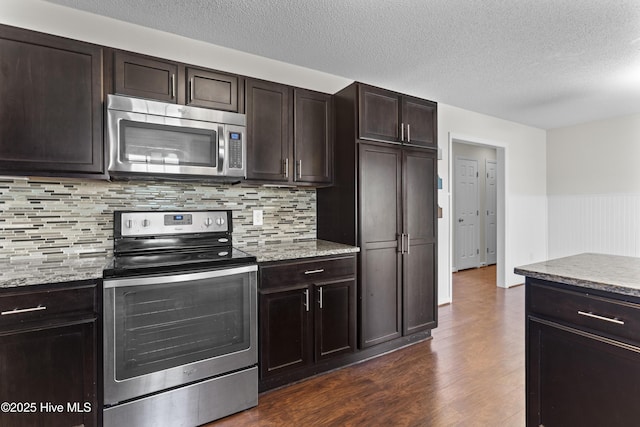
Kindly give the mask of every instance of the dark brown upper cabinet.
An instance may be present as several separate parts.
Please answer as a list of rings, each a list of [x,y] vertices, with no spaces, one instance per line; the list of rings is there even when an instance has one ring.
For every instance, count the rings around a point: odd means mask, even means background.
[[[115,55],[115,93],[176,103],[177,101],[176,81],[178,76],[178,65],[175,63],[152,59],[133,54],[117,51]]]
[[[433,102],[358,83],[359,94],[358,98],[359,110],[359,118],[358,135],[360,139],[397,143],[426,147],[437,147],[437,104]]]
[[[186,104],[196,106],[227,111],[238,112],[238,99],[239,95],[238,86],[238,77],[234,75],[230,75],[196,68],[186,67],[187,85],[187,100]]]
[[[292,180],[290,152],[291,151],[292,131],[290,124],[292,120],[292,111],[290,106],[291,88],[285,85],[260,80],[248,79],[247,84],[247,175],[248,179],[262,180],[287,183]]]
[[[295,88],[294,93],[294,150],[296,174],[294,180],[313,183],[330,183],[332,178],[333,134],[333,112],[332,95]]]
[[[331,95],[260,80],[248,79],[246,91],[247,95],[247,145],[248,157],[247,179],[276,183],[284,185],[330,185],[332,181],[333,153],[333,103]]]
[[[100,46],[12,27],[0,25],[0,174],[10,175],[63,176],[84,176],[96,178],[104,175],[104,155],[102,135],[102,78],[103,50]]]
[[[240,76],[195,67],[171,61],[123,51],[115,51],[114,56],[114,93],[157,100],[161,101],[234,112],[244,112],[244,79]]]

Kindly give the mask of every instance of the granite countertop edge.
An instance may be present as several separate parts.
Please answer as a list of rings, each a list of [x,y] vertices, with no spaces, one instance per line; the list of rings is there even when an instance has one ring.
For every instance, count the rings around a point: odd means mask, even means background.
[[[101,280],[103,276],[103,270],[107,269],[112,262],[112,257],[101,253],[101,256],[91,257],[77,257],[73,256],[51,259],[42,258],[13,260],[0,262],[0,289],[15,288],[29,286],[81,281],[88,280]],[[359,247],[321,240],[309,240],[311,241],[292,242],[239,247],[242,250],[256,257],[258,262],[282,261],[334,255],[351,254],[359,252]]]
[[[636,297],[640,297],[640,258],[610,255],[585,253],[528,265],[516,267],[513,273],[532,278],[606,292]]]
[[[246,246],[237,248],[257,257],[256,258],[258,263],[293,260],[325,256],[350,254],[354,254],[360,251],[360,247],[342,244],[318,239],[316,240],[259,245],[260,246]]]

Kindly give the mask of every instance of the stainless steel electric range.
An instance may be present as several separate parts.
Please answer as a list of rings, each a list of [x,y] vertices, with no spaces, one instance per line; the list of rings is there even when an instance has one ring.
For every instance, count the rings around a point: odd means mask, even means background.
[[[116,211],[114,215],[114,265],[104,270],[104,426],[190,426],[199,425],[257,405],[258,386],[257,351],[257,266],[255,257],[234,248],[232,244],[232,211],[198,211],[144,212]]]

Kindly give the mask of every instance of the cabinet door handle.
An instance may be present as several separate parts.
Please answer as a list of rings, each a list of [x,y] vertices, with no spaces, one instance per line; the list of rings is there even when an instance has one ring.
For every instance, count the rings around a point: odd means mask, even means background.
[[[577,313],[580,315],[605,321],[616,324],[623,325],[625,324],[625,322],[619,319],[615,318],[611,318],[603,316],[598,315],[590,312],[578,311]]]
[[[6,311],[1,312],[0,315],[11,315],[24,313],[38,311],[45,310],[48,308],[45,306],[38,305],[37,307],[26,308],[20,309],[17,308],[12,310]]]
[[[322,309],[323,307],[323,287],[319,287],[319,308]]]
[[[407,142],[411,142],[410,133],[410,124],[407,124]]]
[[[304,306],[305,306],[307,313],[310,309],[309,304],[309,290],[307,289],[304,290],[305,297],[305,301]]]
[[[170,96],[171,98],[175,98],[175,74],[172,74],[170,80],[171,85],[170,92],[171,90]]]
[[[399,235],[399,250],[400,254],[404,254],[405,244],[405,237],[404,233],[403,233]]]
[[[194,80],[192,77],[189,82],[189,94],[190,98],[189,102],[193,102],[194,96]]]
[[[410,235],[408,232],[406,235],[406,254],[409,255],[410,253]]]
[[[287,158],[285,159],[284,160],[284,176],[285,178],[289,178],[289,159]]]
[[[324,269],[318,269],[314,270],[308,270],[303,273],[306,275],[311,274],[315,274],[324,272]]]
[[[401,123],[401,141],[404,141],[404,123]]]
[[[302,179],[302,160],[298,160],[298,178],[301,179]]]

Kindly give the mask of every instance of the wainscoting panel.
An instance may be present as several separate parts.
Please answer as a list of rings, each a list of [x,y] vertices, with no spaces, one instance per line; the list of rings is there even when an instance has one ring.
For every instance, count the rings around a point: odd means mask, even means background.
[[[554,195],[548,197],[549,245],[549,257],[554,258],[572,255],[577,253],[590,252],[640,257],[640,194],[605,194],[603,195]]]

